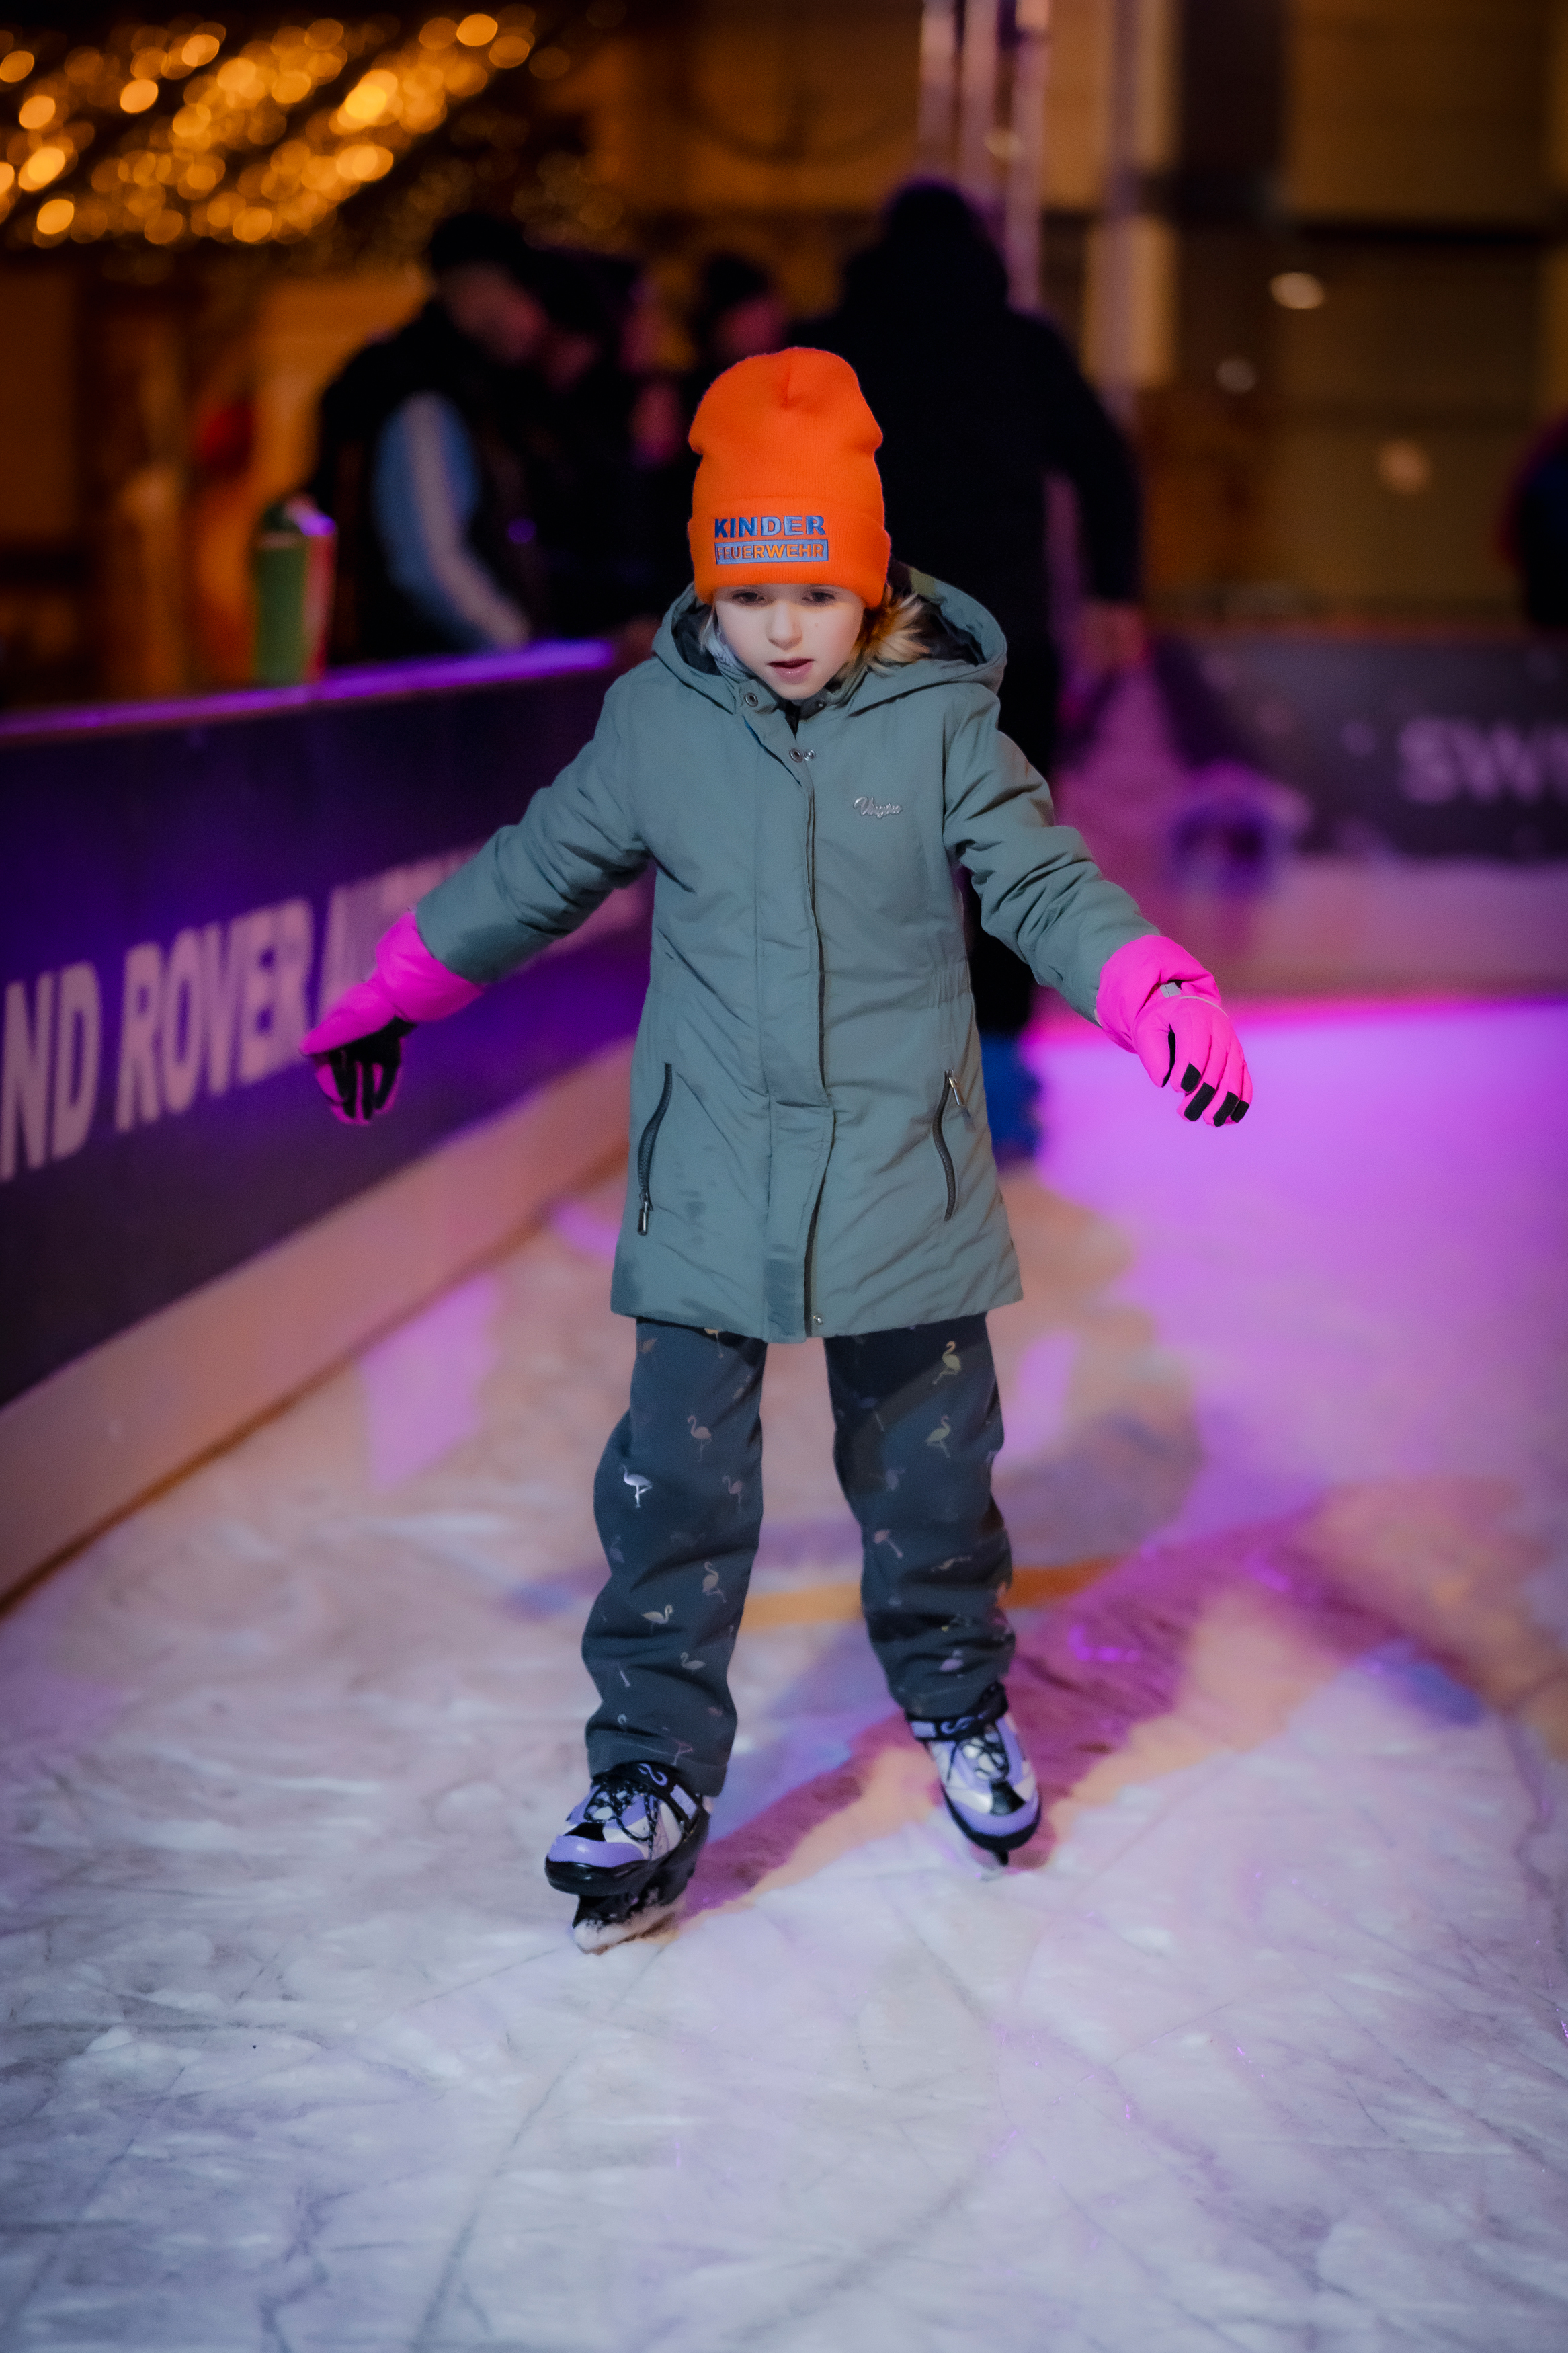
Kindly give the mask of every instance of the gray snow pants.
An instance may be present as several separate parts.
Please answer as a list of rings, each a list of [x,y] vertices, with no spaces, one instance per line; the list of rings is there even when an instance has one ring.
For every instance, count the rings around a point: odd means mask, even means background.
[[[763,1517],[761,1397],[766,1342],[639,1319],[629,1411],[613,1432],[596,1473],[594,1505],[610,1574],[589,1615],[582,1653],[602,1699],[586,1729],[590,1771],[643,1759],[671,1765],[696,1792],[712,1797],[721,1789],[736,1724],[726,1672],[740,1624]],[[1014,1637],[997,1600],[1012,1572],[1007,1534],[991,1493],[991,1467],[1003,1439],[999,1397],[984,1314],[826,1342],[838,1481],[863,1532],[862,1598],[868,1630],[897,1704],[913,1715],[950,1715],[972,1709],[1011,1662]]]

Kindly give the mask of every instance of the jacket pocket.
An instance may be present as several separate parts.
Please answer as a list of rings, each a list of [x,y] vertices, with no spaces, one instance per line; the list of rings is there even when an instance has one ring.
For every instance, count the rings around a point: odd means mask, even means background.
[[[942,1166],[946,1187],[946,1204],[942,1222],[950,1221],[955,1211],[957,1200],[957,1179],[953,1162],[943,1134],[943,1122],[950,1098],[956,1103],[967,1124],[971,1117],[954,1073],[950,1071],[944,1072],[942,1088],[931,1122],[931,1138]]]
[[[652,1205],[650,1187],[652,1164],[659,1131],[670,1102],[673,1085],[672,1064],[665,1062],[662,1092],[654,1111],[645,1125],[637,1146],[637,1164],[639,1190],[637,1234],[647,1236]]]

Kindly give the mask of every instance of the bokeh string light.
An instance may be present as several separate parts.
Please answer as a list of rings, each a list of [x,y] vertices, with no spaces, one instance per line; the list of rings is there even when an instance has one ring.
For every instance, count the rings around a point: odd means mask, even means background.
[[[118,32],[111,50],[80,46],[44,69],[21,32],[0,30],[0,106],[16,100],[16,126],[0,164],[0,216],[9,242],[41,247],[133,239],[159,250],[195,246],[200,239],[239,248],[297,244],[329,227],[341,206],[381,179],[496,79],[527,67],[542,83],[560,79],[575,61],[557,26],[545,39],[536,8],[506,5],[490,13],[433,16],[407,33],[385,17],[351,23],[325,17],[237,43],[222,23],[192,21]],[[626,13],[616,0],[597,0],[584,14],[589,26],[608,31]]]

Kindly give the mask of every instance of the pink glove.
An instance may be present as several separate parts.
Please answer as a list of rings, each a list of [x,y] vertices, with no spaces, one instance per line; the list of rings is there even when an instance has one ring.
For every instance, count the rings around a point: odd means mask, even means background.
[[[1241,1122],[1252,1100],[1251,1078],[1236,1032],[1219,1000],[1218,987],[1212,976],[1175,942],[1160,936],[1144,936],[1127,943],[1112,954],[1102,969],[1094,1008],[1100,1026],[1124,1049],[1137,1053],[1153,1082],[1163,1088],[1175,1075],[1185,1118],[1217,1126]]]
[[[405,911],[381,939],[372,976],[353,986],[301,1041],[300,1050],[315,1063],[318,1081],[338,1119],[347,1124],[363,1124],[392,1104],[399,1082],[403,1038],[420,1021],[441,1018],[465,1008],[483,993],[480,987],[451,972],[430,953],[420,937],[412,911]]]

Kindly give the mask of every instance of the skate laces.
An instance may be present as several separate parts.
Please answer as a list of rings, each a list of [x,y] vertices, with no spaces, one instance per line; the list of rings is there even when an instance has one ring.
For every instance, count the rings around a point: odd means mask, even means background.
[[[656,1787],[644,1778],[644,1767],[622,1767],[596,1778],[583,1810],[583,1821],[605,1826],[614,1821],[633,1841],[652,1851],[658,1838],[660,1806],[668,1803],[679,1827],[685,1821],[676,1794],[679,1786],[671,1775],[666,1787]],[[628,1810],[636,1817],[628,1820]]]
[[[647,1801],[649,1794],[628,1778],[596,1782],[583,1810],[583,1820],[606,1830],[613,1822],[632,1842],[650,1849],[657,1835],[657,1817]],[[628,1812],[634,1813],[634,1819],[627,1820]]]
[[[1007,1779],[1011,1769],[1005,1746],[998,1725],[993,1724],[953,1743],[955,1752],[981,1774],[995,1779]]]

